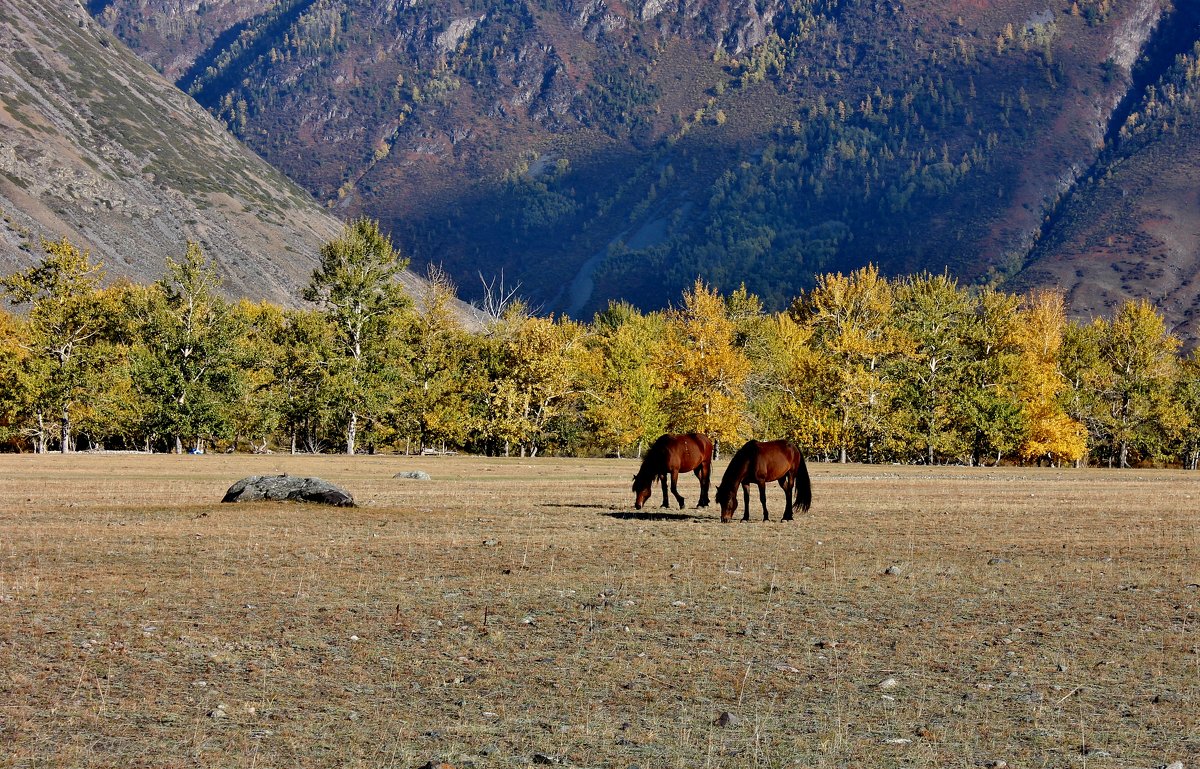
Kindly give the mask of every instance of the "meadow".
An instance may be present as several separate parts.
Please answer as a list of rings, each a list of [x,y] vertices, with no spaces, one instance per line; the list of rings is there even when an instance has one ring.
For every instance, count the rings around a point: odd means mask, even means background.
[[[769,491],[773,519],[721,525],[716,508],[694,510],[698,484],[690,475],[679,483],[689,509],[633,511],[629,485],[636,461],[451,457],[8,455],[0,464],[0,767],[515,767],[1152,767],[1200,760],[1200,475],[1182,471],[812,465],[813,510],[781,524],[782,492]],[[361,506],[346,510],[297,504],[219,504],[225,489],[241,476],[284,472],[319,476],[351,490]],[[393,479],[395,472],[420,469],[431,481]]]

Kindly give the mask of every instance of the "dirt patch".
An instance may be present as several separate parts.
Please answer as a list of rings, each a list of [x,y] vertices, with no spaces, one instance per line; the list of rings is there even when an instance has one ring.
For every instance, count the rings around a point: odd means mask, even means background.
[[[719,524],[716,510],[669,511],[695,520],[630,518],[633,462],[359,457],[0,457],[0,700],[0,766],[419,766],[430,761],[483,767],[547,763],[595,767],[956,766],[1155,766],[1200,754],[1200,567],[1195,475],[1178,472],[880,468],[812,464],[814,509],[793,523]],[[320,476],[350,490],[363,507],[347,510],[288,504],[221,506],[221,494],[237,477],[284,472]],[[413,485],[391,477],[420,464],[435,480]],[[782,512],[782,492],[768,494],[774,518]]]

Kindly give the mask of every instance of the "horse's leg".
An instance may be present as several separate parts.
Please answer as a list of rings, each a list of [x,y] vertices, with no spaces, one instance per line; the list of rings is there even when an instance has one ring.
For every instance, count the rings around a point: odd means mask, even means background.
[[[761,481],[758,483],[760,494],[760,500],[763,512],[763,521],[768,521],[769,518],[766,501],[766,483]]]
[[[671,470],[671,491],[678,502],[680,510],[683,509],[685,505],[685,499],[678,493],[677,486],[678,474],[679,476],[678,470]]]
[[[660,478],[663,501],[661,507],[670,509],[668,494],[668,486],[666,473],[658,477]]]
[[[793,518],[793,490],[795,479],[794,474],[790,473],[780,479],[779,484],[785,490],[786,504],[786,509],[782,519],[784,521],[791,521]]]
[[[711,474],[711,465],[706,462],[700,465],[695,472],[700,482],[701,491],[700,500],[697,507],[707,507],[710,503],[709,494],[709,490]]]
[[[744,501],[744,512],[742,521],[747,523],[750,519],[749,506],[749,484],[745,482],[742,486]]]

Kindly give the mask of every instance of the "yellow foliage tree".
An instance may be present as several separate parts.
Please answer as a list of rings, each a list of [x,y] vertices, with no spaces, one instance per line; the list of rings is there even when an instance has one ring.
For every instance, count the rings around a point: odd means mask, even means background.
[[[768,434],[777,437],[785,437],[810,450],[825,452],[836,449],[839,427],[830,407],[826,386],[830,378],[831,367],[829,359],[815,350],[812,343],[813,331],[808,325],[798,323],[789,314],[783,313],[771,317],[766,327],[770,340],[769,355],[759,361],[760,393],[757,400],[769,402],[758,407],[772,405],[777,409],[781,425]]]
[[[518,310],[511,313],[492,329],[499,343],[498,375],[491,384],[485,430],[503,445],[506,456],[515,442],[522,455],[535,456],[550,436],[549,426],[555,418],[563,414],[577,393],[577,360],[583,349],[583,327],[576,322],[529,316]]]
[[[94,374],[104,363],[96,354],[100,338],[106,329],[109,316],[98,308],[95,298],[103,276],[102,264],[92,262],[90,252],[76,247],[65,237],[58,241],[42,240],[44,256],[40,263],[26,270],[0,279],[0,287],[14,305],[29,305],[26,349],[47,363],[41,388],[45,414],[39,413],[39,420],[51,414],[59,421],[59,451],[66,453],[72,451],[75,429],[74,420],[81,404],[86,403],[89,389],[95,382]]]
[[[851,444],[859,440],[868,461],[873,461],[876,448],[887,432],[886,423],[896,385],[885,362],[912,349],[912,344],[892,323],[894,296],[892,287],[875,266],[867,266],[848,275],[828,274],[818,277],[816,286],[796,303],[792,312],[812,329],[813,343],[828,364],[820,369],[830,398],[832,448],[843,462],[847,461]]]
[[[1143,458],[1162,453],[1167,443],[1178,434],[1186,418],[1171,398],[1178,375],[1177,351],[1181,344],[1178,338],[1168,332],[1164,319],[1148,300],[1129,300],[1119,307],[1111,322],[1096,321],[1101,332],[1100,356],[1104,369],[1102,381],[1095,382],[1100,397],[1107,407],[1107,428],[1118,466],[1128,467],[1131,451],[1136,449]]]
[[[716,444],[729,445],[743,440],[749,431],[745,410],[745,387],[752,363],[736,343],[736,325],[728,315],[726,303],[716,291],[697,279],[692,290],[684,294],[684,307],[667,313],[667,335],[658,360],[658,369],[666,391],[663,406],[668,416],[668,429],[675,432],[698,431],[707,433]]]
[[[592,432],[605,450],[615,450],[619,456],[624,448],[630,447],[640,456],[642,449],[665,430],[666,418],[660,407],[662,388],[657,369],[652,364],[662,337],[662,318],[656,314],[644,316],[629,304],[613,303],[605,312],[597,315],[587,342],[588,354],[580,356],[579,362],[585,414]]]
[[[1046,458],[1053,462],[1076,462],[1084,456],[1087,446],[1087,431],[1084,425],[1067,414],[1059,397],[1068,385],[1059,368],[1059,357],[1067,324],[1064,297],[1058,291],[1039,291],[1028,296],[1018,315],[1014,333],[1020,361],[1019,395],[1027,426],[1027,433],[1018,451],[1024,461],[1034,461]]]

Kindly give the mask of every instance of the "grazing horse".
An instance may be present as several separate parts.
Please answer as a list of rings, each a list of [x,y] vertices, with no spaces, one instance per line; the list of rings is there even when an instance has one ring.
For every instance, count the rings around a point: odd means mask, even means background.
[[[800,451],[788,441],[782,440],[766,442],[751,440],[738,450],[732,458],[716,492],[716,499],[721,508],[721,522],[730,522],[737,507],[737,486],[742,486],[745,503],[743,521],[749,521],[749,485],[754,482],[759,488],[764,521],[769,520],[766,503],[766,482],[777,481],[786,493],[787,507],[782,520],[788,521],[793,519],[793,488],[796,492],[796,503],[802,512],[806,512],[811,504],[811,485],[805,461]]]
[[[639,510],[651,494],[654,481],[659,480],[662,486],[663,502],[662,507],[670,508],[667,492],[667,475],[670,474],[670,489],[682,510],[685,501],[676,488],[680,472],[694,472],[701,484],[701,493],[698,507],[706,507],[709,503],[709,491],[713,445],[711,440],[703,433],[689,433],[684,435],[667,434],[660,437],[647,451],[640,468],[633,480],[632,490],[635,494],[635,509]]]

